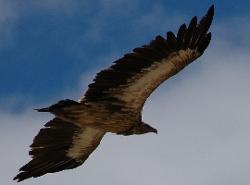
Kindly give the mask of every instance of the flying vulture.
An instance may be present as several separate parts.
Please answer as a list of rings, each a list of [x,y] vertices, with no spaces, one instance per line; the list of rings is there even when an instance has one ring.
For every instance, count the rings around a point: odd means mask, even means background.
[[[142,109],[146,100],[157,87],[166,80],[180,71],[186,66],[202,55],[209,44],[211,39],[211,33],[208,31],[212,21],[214,12],[214,6],[211,6],[205,16],[198,23],[196,16],[192,18],[189,25],[182,24],[179,29],[177,35],[171,32],[167,32],[166,37],[158,36],[148,44],[136,48],[130,53],[117,60],[107,69],[100,71],[89,86],[85,94],[78,102],[71,100],[62,100],[48,108],[36,109],[40,112],[50,112],[56,116],[51,120],[42,128],[34,139],[29,153],[32,158],[27,164],[20,168],[20,172],[13,180],[21,181],[31,177],[38,177],[48,173],[52,173],[68,169],[72,169],[82,165],[89,156],[97,147],[104,136],[108,132],[126,136],[135,134],[137,135],[151,132],[157,133],[156,129],[142,121]]]

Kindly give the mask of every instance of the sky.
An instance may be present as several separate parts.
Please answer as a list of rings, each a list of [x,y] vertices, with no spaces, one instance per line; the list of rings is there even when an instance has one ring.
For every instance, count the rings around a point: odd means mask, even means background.
[[[37,184],[57,184],[94,185],[101,184],[118,185],[151,184],[192,185],[250,185],[249,175],[250,167],[250,95],[249,74],[250,64],[250,24],[249,1],[218,0],[208,1],[191,0],[187,1],[161,0],[150,1],[146,0],[85,0],[81,1],[65,0],[42,0],[32,1],[0,0],[0,119],[0,143],[1,149],[0,166],[0,184],[16,184],[12,179],[22,165],[29,161],[28,150],[33,138],[42,127],[52,116],[48,114],[36,113],[33,109],[49,105],[66,98],[77,100],[82,96],[87,87],[97,72],[109,66],[112,62],[134,48],[147,43],[157,35],[165,36],[167,31],[177,31],[179,26],[183,23],[188,23],[192,16],[202,17],[211,4],[215,4],[215,17],[211,28],[212,40],[210,45],[202,57],[162,85],[150,96],[143,110],[143,120],[158,129],[158,135],[153,134],[125,137],[112,134],[106,135],[97,149],[82,166],[78,168],[27,180],[20,184],[26,185]]]

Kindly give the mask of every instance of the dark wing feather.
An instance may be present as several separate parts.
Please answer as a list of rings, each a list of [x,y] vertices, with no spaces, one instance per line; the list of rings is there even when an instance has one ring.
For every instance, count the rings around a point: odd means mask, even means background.
[[[31,177],[38,177],[43,175],[47,173],[52,173],[60,171],[67,169],[71,169],[81,165],[88,157],[99,144],[104,134],[104,132],[94,131],[88,128],[81,128],[77,126],[72,123],[63,121],[58,118],[54,118],[54,119],[45,124],[45,128],[42,128],[38,134],[34,139],[32,144],[30,146],[32,150],[28,153],[32,156],[32,160],[22,167],[20,169],[21,172],[14,178],[14,180],[21,181]]]
[[[122,58],[114,62],[115,64],[109,68],[98,73],[95,78],[93,83],[89,85],[88,89],[81,101],[82,102],[90,102],[103,103],[109,105],[117,105],[123,108],[125,107],[139,110],[143,105],[147,98],[152,92],[156,88],[164,81],[178,72],[190,63],[203,54],[209,43],[211,38],[211,34],[207,33],[212,21],[215,7],[211,6],[206,14],[198,24],[197,21],[197,17],[194,17],[187,28],[185,24],[181,25],[176,38],[172,32],[168,32],[166,39],[160,36],[158,36],[149,44],[139,48],[135,48],[132,53],[127,54]]]

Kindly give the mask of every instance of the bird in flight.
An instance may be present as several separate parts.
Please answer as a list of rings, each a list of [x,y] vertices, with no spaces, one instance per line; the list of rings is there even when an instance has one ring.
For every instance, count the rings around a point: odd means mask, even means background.
[[[192,18],[189,25],[182,24],[175,36],[172,32],[167,32],[166,37],[158,36],[148,44],[136,48],[130,53],[126,54],[107,69],[101,71],[97,74],[92,83],[88,85],[88,88],[85,94],[78,102],[66,99],[46,108],[36,109],[40,112],[49,112],[55,115],[53,119],[46,123],[34,139],[29,153],[32,158],[27,164],[20,168],[20,172],[13,180],[21,181],[33,177],[38,177],[48,173],[52,173],[68,169],[72,169],[82,165],[89,156],[97,147],[104,136],[108,132],[115,133],[119,135],[129,136],[134,134],[138,135],[152,132],[157,134],[157,130],[148,124],[142,121],[142,111],[144,103],[153,91],[163,82],[179,72],[186,66],[202,55],[209,44],[211,39],[211,33],[208,31],[212,21],[214,13],[214,6],[211,6],[205,16],[204,15],[198,23],[196,16]]]

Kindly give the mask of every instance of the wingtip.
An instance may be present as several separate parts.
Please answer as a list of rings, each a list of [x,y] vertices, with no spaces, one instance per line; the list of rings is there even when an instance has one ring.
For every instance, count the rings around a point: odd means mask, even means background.
[[[207,15],[212,15],[213,17],[214,13],[214,7],[215,7],[213,3],[209,8],[207,12]]]
[[[25,176],[25,172],[21,171],[21,169],[20,169],[18,174],[13,178],[13,181],[20,182],[26,179],[28,177]]]
[[[193,21],[196,25],[198,20],[197,16],[193,16],[191,20],[192,23]]]
[[[19,174],[13,178],[13,181],[16,181],[17,183],[23,181],[25,179],[21,179],[19,176]]]

